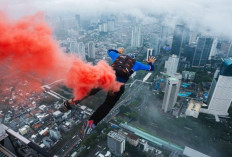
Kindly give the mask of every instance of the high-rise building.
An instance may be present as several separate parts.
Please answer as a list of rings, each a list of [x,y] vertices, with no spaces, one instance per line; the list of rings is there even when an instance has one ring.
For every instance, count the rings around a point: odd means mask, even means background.
[[[75,40],[74,42],[70,42],[69,51],[70,49],[71,53],[76,54],[78,53],[78,44]]]
[[[185,47],[183,56],[186,57],[186,60],[192,63],[194,54],[196,49],[197,45],[196,43],[193,43],[189,44],[189,45]]]
[[[189,40],[189,44],[196,43],[197,41],[198,33],[196,32],[191,31],[190,33]]]
[[[217,53],[223,56],[224,57],[230,57],[231,56],[231,52],[229,51],[231,51],[231,47],[232,41],[223,39],[218,39],[217,45],[216,49],[217,47]]]
[[[152,57],[153,53],[153,49],[149,48],[148,50],[147,48],[147,55],[146,59],[148,60],[151,55]]]
[[[122,155],[125,149],[125,137],[113,131],[111,131],[106,135],[108,135],[107,138],[107,145],[111,152],[117,156],[118,156]]]
[[[170,77],[167,79],[165,92],[164,97],[164,98],[162,106],[162,110],[164,110],[164,112],[167,112],[172,110],[176,103],[178,94],[180,88],[181,80],[181,75],[177,73],[175,76],[176,77]]]
[[[210,52],[209,58],[207,59],[212,60],[210,59],[214,56],[216,56],[217,52],[217,45],[218,41],[216,37],[213,41],[212,46]]]
[[[115,29],[115,21],[111,20],[110,19],[107,23],[107,27],[109,32],[113,32]]]
[[[108,25],[105,21],[104,23],[100,23],[99,26],[99,32],[108,32]]]
[[[104,22],[99,23],[98,28],[100,33],[101,32],[105,32],[103,33],[109,32],[113,32],[115,29],[115,21],[113,20],[109,20]]]
[[[201,67],[205,66],[206,62],[208,61],[211,50],[213,43],[214,39],[209,37],[200,37],[198,40],[196,49],[194,53],[192,64],[192,66],[197,67]]]
[[[133,48],[142,47],[143,43],[142,34],[142,29],[141,25],[136,25],[138,26],[134,26],[132,27],[132,31],[131,46]]]
[[[202,109],[203,112],[216,115],[228,115],[228,110],[230,106],[232,99],[232,58],[230,58],[223,61],[220,71],[218,69],[215,73],[214,78],[211,85],[210,90],[207,101],[208,107],[208,109]]]
[[[232,41],[230,44],[229,52],[228,53],[228,57],[232,57]]]
[[[170,37],[167,37],[166,41],[166,45],[169,47],[173,46],[172,45],[173,40],[173,36],[168,36]]]
[[[89,58],[95,59],[95,48],[94,41],[93,43],[92,41],[88,43],[88,54]]]
[[[172,44],[172,48],[171,53],[177,55],[179,58],[180,56],[180,55],[183,51],[184,47],[189,43],[189,30],[184,27],[186,26],[182,25],[176,25],[174,32]]]
[[[78,29],[81,25],[80,16],[79,14],[76,14],[75,17],[77,23],[77,27]]]
[[[177,71],[178,66],[179,62],[179,57],[178,57],[175,55],[171,55],[168,60],[169,61],[165,61],[165,67],[167,71],[165,72],[169,75],[174,75]]]
[[[85,50],[85,44],[83,42],[79,42],[81,43],[78,43],[78,52],[84,61],[85,59],[86,61]]]

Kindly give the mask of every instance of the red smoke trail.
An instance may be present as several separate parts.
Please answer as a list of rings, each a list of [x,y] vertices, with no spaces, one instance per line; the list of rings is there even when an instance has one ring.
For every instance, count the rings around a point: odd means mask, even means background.
[[[39,13],[32,16],[24,17],[22,19],[15,21],[10,20],[4,13],[0,12],[0,63],[7,62],[7,64],[11,66],[13,70],[17,70],[25,74],[30,73],[36,74],[40,78],[45,78],[49,76],[53,77],[54,79],[58,79],[65,78],[66,80],[67,86],[74,89],[75,98],[80,99],[84,97],[92,88],[100,87],[107,91],[111,90],[116,91],[120,89],[120,84],[115,81],[115,76],[114,72],[111,68],[107,63],[103,61],[99,62],[96,66],[86,63],[75,57],[70,55],[64,54],[59,47],[58,43],[52,38],[52,31],[45,21],[42,13]]]
[[[51,35],[52,31],[46,24],[43,19],[43,15],[40,13],[33,16],[23,18],[17,21],[11,21],[2,13],[0,13],[0,61],[7,59],[9,64],[15,69],[18,69],[23,72],[33,72],[41,76],[45,76],[49,71],[57,62],[56,53],[59,49],[59,48],[54,40],[52,40]]]
[[[96,66],[92,66],[91,64],[82,63],[84,62],[80,59],[75,61],[67,76],[67,86],[74,89],[75,100],[76,99],[80,99],[87,95],[89,91],[93,88],[101,87],[102,88],[107,91],[118,91],[120,87],[120,83],[115,82],[115,76],[114,72],[110,66],[104,61],[100,61]]]

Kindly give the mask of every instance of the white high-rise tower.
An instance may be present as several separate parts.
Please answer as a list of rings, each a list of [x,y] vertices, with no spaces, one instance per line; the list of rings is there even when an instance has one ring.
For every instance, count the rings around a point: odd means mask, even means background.
[[[88,43],[88,54],[89,58],[91,58],[95,59],[95,46],[93,42],[92,41]]]
[[[165,61],[165,68],[167,69],[166,73],[169,75],[173,75],[178,72],[177,71],[179,61],[179,57],[178,57],[175,55],[171,55],[168,60],[169,61]]]
[[[228,110],[231,104],[232,98],[232,58],[231,58],[224,60],[224,61],[221,67],[220,72],[218,69],[215,73],[214,78],[212,82],[208,98],[207,102],[208,106],[208,109],[201,109],[201,113],[202,112],[215,115],[223,116],[228,115]]]
[[[133,48],[142,47],[143,43],[142,38],[142,27],[139,25],[135,26],[132,27],[132,31],[131,46]]]
[[[78,52],[84,61],[85,59],[86,61],[85,52],[85,44],[82,42],[81,41],[78,45]]]
[[[148,50],[147,48],[147,55],[146,59],[148,60],[151,55],[152,57],[153,53],[153,49],[149,48]]]
[[[170,77],[167,79],[165,93],[163,102],[162,107],[162,108],[164,111],[165,112],[171,111],[175,105],[180,87],[181,82],[181,78],[182,78],[180,74],[177,73],[173,76],[175,77]]]

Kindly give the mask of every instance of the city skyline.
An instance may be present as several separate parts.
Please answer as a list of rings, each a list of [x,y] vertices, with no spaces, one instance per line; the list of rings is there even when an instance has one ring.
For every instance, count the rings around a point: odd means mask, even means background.
[[[121,1],[116,3],[114,0],[94,1],[89,0],[84,2],[80,1],[75,1],[71,0],[67,1],[63,0],[55,1],[56,0],[50,1],[27,1],[27,3],[22,3],[17,0],[10,1],[2,0],[0,2],[2,4],[0,9],[6,12],[10,15],[14,17],[19,17],[23,15],[32,14],[36,12],[41,11],[48,15],[74,15],[79,14],[85,18],[90,17],[94,17],[98,16],[102,14],[116,14],[122,17],[126,15],[129,15],[137,17],[143,22],[148,23],[146,22],[157,21],[153,16],[162,16],[162,23],[171,27],[174,28],[176,24],[185,24],[192,29],[197,30],[203,33],[221,35],[225,37],[229,37],[231,40],[232,36],[229,32],[230,30],[230,25],[232,25],[232,20],[230,20],[231,11],[230,7],[232,4],[231,0],[216,1],[212,2],[209,0],[205,1],[195,0],[187,2],[183,0],[179,0],[151,1],[152,0],[138,1],[134,2],[133,0]],[[105,8],[114,8],[109,10]]]
[[[135,2],[131,0],[126,1],[118,0],[74,1],[70,0],[48,1],[28,1],[23,3],[17,0],[10,1],[0,0],[0,12],[2,31],[0,35],[0,104],[0,134],[8,133],[13,140],[12,147],[4,146],[11,150],[15,149],[15,154],[22,152],[16,150],[32,149],[42,153],[27,143],[32,143],[42,149],[59,157],[66,156],[80,156],[84,157],[97,156],[101,157],[120,156],[164,156],[179,157],[199,155],[216,157],[221,156],[231,156],[232,138],[232,109],[231,105],[232,91],[232,37],[229,27],[232,23],[230,19],[232,2],[226,0],[213,2],[208,0],[203,2],[199,0],[190,1],[178,0],[166,0],[161,2],[148,0]],[[119,50],[123,46],[124,54],[133,58],[141,64],[147,64],[148,56],[155,56],[154,72],[139,71],[134,73],[125,84],[125,92],[114,107],[98,125],[88,137],[83,139],[80,132],[83,121],[91,116],[101,104],[106,96],[105,92],[120,86],[115,78],[115,74],[111,66],[114,61],[107,53],[109,49]],[[64,113],[60,111],[63,101],[77,98],[83,100],[70,110]],[[90,88],[103,87],[103,91],[97,93],[97,95],[86,98]],[[9,140],[4,135],[1,140]],[[33,151],[24,151],[29,154]],[[40,65],[39,69],[36,65]]]

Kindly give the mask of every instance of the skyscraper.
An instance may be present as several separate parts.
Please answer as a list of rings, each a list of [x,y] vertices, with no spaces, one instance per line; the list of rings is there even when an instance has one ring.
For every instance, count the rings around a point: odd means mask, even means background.
[[[84,61],[85,59],[86,61],[85,52],[85,44],[83,42],[79,42],[81,43],[78,43],[78,52]]]
[[[115,21],[111,20],[110,19],[107,23],[107,27],[109,32],[113,32],[115,29]]]
[[[174,107],[177,100],[178,93],[180,88],[181,80],[181,76],[180,74],[176,74],[175,77],[169,77],[167,80],[166,87],[165,91],[164,98],[162,106],[162,111],[163,109],[165,113],[166,112],[171,111],[173,107]]]
[[[154,55],[156,55],[160,52],[161,38],[159,34],[154,34],[154,37],[152,39],[152,46],[151,44],[152,48],[154,48]]]
[[[171,53],[177,55],[179,57],[182,52],[184,47],[189,43],[189,30],[184,27],[186,26],[182,25],[176,25],[174,32],[172,44],[172,48]]]
[[[231,41],[230,40],[222,39],[218,39],[217,45],[216,49],[217,47],[217,53],[223,56],[224,57],[230,57],[231,45]]]
[[[81,25],[80,16],[79,14],[76,14],[75,17],[77,23],[77,27],[78,29]]]
[[[92,41],[88,43],[88,54],[89,58],[95,59],[95,48],[94,41],[93,43]]]
[[[132,27],[132,31],[131,46],[133,48],[142,47],[143,43],[142,34],[142,29],[141,25],[137,25]]]
[[[196,43],[197,41],[198,33],[193,31],[191,31],[189,37],[189,44]]]
[[[154,55],[153,54],[152,51],[153,53],[153,49],[149,48],[148,50],[147,48],[147,55],[146,59],[148,60],[150,56]]]
[[[189,44],[189,45],[185,47],[183,56],[187,58],[185,59],[190,62],[191,63],[192,63],[194,54],[196,50],[197,44],[196,43],[193,43]]]
[[[169,75],[174,75],[177,71],[179,61],[179,57],[178,57],[175,55],[171,55],[168,60],[169,61],[165,61],[165,67],[167,71],[165,72]]]
[[[228,53],[228,57],[232,57],[232,41],[230,44],[229,52]]]
[[[121,154],[124,152],[125,148],[125,137],[113,131],[111,131],[106,135],[108,135],[107,138],[107,145],[111,152],[117,156],[123,155]]]
[[[78,43],[76,41],[72,41],[71,43],[70,41],[70,47],[69,48],[71,52],[71,53],[76,54],[78,53]]]
[[[208,98],[207,100],[208,108],[207,110],[203,109],[202,110],[203,112],[216,115],[228,115],[228,110],[230,106],[232,99],[232,58],[230,58],[223,61],[220,71],[218,70],[215,72],[215,76],[212,82]]]
[[[106,22],[102,23],[100,23],[99,26],[99,32],[108,32],[108,26]]]
[[[209,58],[210,53],[214,39],[209,37],[200,37],[198,40],[196,49],[194,53],[192,64],[192,66],[197,67],[201,67],[205,66],[205,65]]]
[[[207,59],[211,60],[212,57],[216,55],[217,51],[217,47],[216,49],[218,41],[216,37],[213,41],[212,46],[210,51],[209,58]]]

